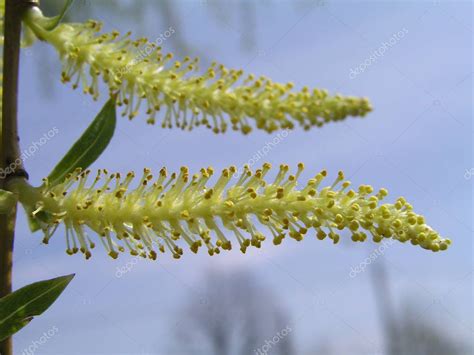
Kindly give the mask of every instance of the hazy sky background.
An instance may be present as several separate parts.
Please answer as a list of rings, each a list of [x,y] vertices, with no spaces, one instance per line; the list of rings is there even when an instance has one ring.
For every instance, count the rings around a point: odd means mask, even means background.
[[[474,181],[474,164],[472,158],[472,6],[470,2],[406,1],[315,1],[296,6],[289,1],[263,1],[257,3],[254,49],[242,50],[243,25],[233,10],[236,2],[225,2],[227,17],[217,20],[204,1],[177,1],[181,23],[167,23],[150,11],[141,19],[98,9],[94,17],[105,22],[105,29],[133,30],[137,36],[144,34],[152,41],[171,26],[189,42],[192,53],[283,82],[328,89],[332,93],[369,97],[375,110],[364,119],[354,118],[307,132],[296,129],[259,162],[306,164],[301,182],[326,167],[333,178],[341,168],[355,185],[364,184],[388,188],[390,202],[404,195],[435,229],[454,240],[449,251],[435,254],[407,244],[392,244],[381,258],[388,269],[392,299],[399,310],[408,302],[416,305],[419,316],[441,327],[452,337],[468,343],[473,337],[472,271],[472,189]],[[142,260],[120,278],[116,270],[132,260],[126,253],[117,260],[109,259],[98,244],[91,260],[66,255],[63,231],[56,233],[48,246],[40,245],[41,234],[31,235],[20,210],[15,250],[14,288],[36,281],[75,272],[75,279],[51,309],[15,336],[16,352],[20,352],[54,326],[59,331],[37,350],[36,354],[169,354],[165,349],[183,320],[179,308],[191,297],[202,297],[202,278],[211,270],[248,270],[273,292],[289,313],[299,355],[309,353],[326,343],[336,354],[374,354],[382,348],[382,337],[369,268],[352,279],[348,273],[378,246],[371,243],[354,244],[346,240],[336,247],[327,241],[320,242],[310,234],[301,244],[288,239],[277,248],[269,241],[259,250],[251,250],[244,256],[237,250],[211,258],[203,251],[198,256],[188,252],[177,262],[168,254],[155,262]],[[60,68],[54,50],[40,43],[23,52],[21,60],[20,123],[22,149],[27,148],[55,126],[60,132],[25,162],[32,184],[39,184],[95,116],[107,98],[104,94],[98,103],[59,82]],[[218,170],[231,164],[242,166],[275,135],[254,131],[249,137],[231,131],[219,136],[203,128],[189,133],[147,125],[144,113],[131,122],[119,117],[116,134],[107,150],[93,167],[125,172],[149,167],[157,172],[163,165],[174,171],[186,164],[193,171],[212,165]],[[351,78],[351,69],[355,69],[400,30],[405,34],[363,72]],[[173,49],[174,35],[163,44],[166,49]],[[92,1],[79,6],[94,6]]]

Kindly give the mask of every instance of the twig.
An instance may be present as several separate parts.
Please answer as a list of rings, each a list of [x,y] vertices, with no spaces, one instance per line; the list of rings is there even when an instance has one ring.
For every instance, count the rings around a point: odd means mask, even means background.
[[[20,154],[17,122],[18,102],[18,89],[19,59],[21,28],[21,18],[23,10],[32,3],[25,0],[6,0],[5,7],[4,38],[4,60],[2,110],[2,145],[0,151],[0,163],[2,171],[0,183],[0,188],[8,189],[8,180],[15,177],[25,177],[26,173],[24,172]],[[0,298],[12,292],[12,263],[14,240],[14,234],[16,214],[16,205],[8,213],[0,216]],[[13,354],[12,339],[9,338],[0,343],[0,354],[9,355]]]

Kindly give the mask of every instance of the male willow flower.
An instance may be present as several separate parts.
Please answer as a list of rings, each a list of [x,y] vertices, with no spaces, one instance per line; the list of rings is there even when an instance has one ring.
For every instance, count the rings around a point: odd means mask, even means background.
[[[337,244],[340,238],[339,231],[348,230],[354,242],[364,242],[370,235],[375,243],[390,238],[420,246],[425,249],[436,251],[448,249],[450,239],[443,239],[426,224],[423,217],[413,212],[412,207],[404,198],[398,198],[394,204],[381,204],[388,191],[382,189],[375,194],[372,186],[364,185],[355,190],[350,189],[350,182],[345,180],[342,171],[329,186],[320,187],[327,174],[325,170],[317,174],[300,189],[296,188],[298,179],[303,170],[303,164],[299,164],[296,174],[289,174],[288,165],[281,165],[275,179],[270,183],[266,182],[265,177],[271,168],[270,164],[265,164],[253,173],[246,165],[236,182],[227,188],[237,170],[234,166],[224,169],[212,187],[205,187],[214,173],[213,168],[201,169],[199,173],[190,176],[187,167],[182,167],[179,173],[168,174],[164,167],[155,179],[149,170],[145,169],[137,188],[130,188],[135,173],[128,173],[124,178],[119,174],[110,174],[105,170],[99,170],[91,185],[86,185],[91,171],[78,169],[59,185],[49,186],[46,179],[43,186],[30,193],[30,204],[34,204],[34,216],[41,217],[45,244],[49,241],[59,225],[64,224],[66,231],[67,253],[72,254],[80,251],[89,259],[94,244],[88,235],[87,230],[95,232],[111,257],[116,258],[119,252],[127,250],[132,254],[155,259],[158,251],[163,252],[167,249],[178,259],[183,253],[182,243],[195,253],[204,245],[210,255],[231,249],[237,243],[243,253],[250,245],[259,248],[266,238],[256,225],[264,227],[271,233],[275,246],[281,243],[286,236],[300,242],[308,234],[320,240],[327,238]]]
[[[198,59],[185,58],[182,62],[172,60],[174,55],[162,53],[162,48],[146,39],[131,40],[129,31],[124,37],[117,32],[100,34],[101,24],[95,21],[77,24],[62,24],[50,31],[45,30],[38,24],[43,17],[38,8],[31,11],[26,22],[39,38],[51,44],[58,51],[63,63],[62,82],[73,82],[73,88],[81,87],[96,99],[99,94],[99,77],[107,84],[111,92],[119,94],[118,104],[126,106],[123,114],[133,119],[145,101],[149,124],[155,123],[159,111],[163,110],[161,126],[170,128],[174,125],[183,129],[190,129],[202,125],[212,129],[216,133],[225,131],[230,121],[232,129],[250,133],[253,119],[255,127],[271,132],[280,129],[291,129],[297,123],[305,129],[344,119],[348,116],[364,116],[372,109],[366,98],[331,96],[324,90],[303,88],[300,92],[294,92],[292,83],[282,84],[272,82],[268,77],[245,76],[242,70],[235,70],[213,63],[202,76],[198,74]]]

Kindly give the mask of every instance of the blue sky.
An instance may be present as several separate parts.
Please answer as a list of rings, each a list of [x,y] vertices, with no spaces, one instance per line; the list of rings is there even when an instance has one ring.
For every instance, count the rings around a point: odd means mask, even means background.
[[[375,110],[363,119],[354,118],[307,132],[297,129],[271,150],[261,162],[296,164],[301,161],[307,165],[302,180],[325,168],[333,175],[342,169],[354,184],[372,184],[375,188],[386,187],[392,200],[405,196],[434,228],[454,241],[448,252],[435,254],[404,244],[392,244],[376,262],[354,278],[348,276],[352,267],[362,262],[377,246],[371,243],[334,245],[308,238],[302,243],[290,242],[276,248],[268,242],[262,249],[241,256],[238,250],[211,258],[204,253],[196,255],[188,253],[178,262],[167,256],[156,262],[140,261],[123,277],[117,278],[117,270],[131,260],[126,254],[114,262],[97,247],[91,260],[86,262],[79,256],[67,257],[62,233],[57,233],[48,246],[40,245],[41,235],[30,235],[23,213],[19,214],[15,259],[15,287],[68,273],[77,273],[74,281],[52,308],[14,337],[18,354],[54,326],[59,330],[35,352],[41,354],[165,354],[164,346],[179,325],[177,315],[185,299],[202,294],[202,277],[210,270],[248,270],[277,296],[289,312],[299,355],[328,343],[335,353],[374,354],[381,346],[382,338],[369,269],[382,261],[387,268],[394,307],[400,308],[408,301],[417,305],[420,317],[440,326],[455,339],[469,342],[473,334],[472,273],[472,187],[474,182],[472,150],[472,5],[468,2],[419,1],[403,2],[388,1],[368,2],[327,0],[296,6],[288,1],[261,1],[257,7],[254,49],[243,51],[240,45],[246,22],[240,23],[232,10],[236,2],[227,2],[228,17],[216,22],[206,2],[178,1],[181,24],[165,23],[152,13],[140,21],[100,10],[95,12],[96,19],[104,21],[106,29],[133,30],[136,35],[146,34],[152,40],[171,25],[188,41],[193,53],[279,81],[327,89],[332,93],[369,97]],[[43,44],[37,44],[21,54],[20,128],[22,147],[26,148],[56,126],[58,133],[25,162],[32,183],[39,183],[87,126],[107,98],[104,94],[98,104],[58,82],[60,71],[54,51]],[[144,114],[131,122],[121,118],[111,145],[93,167],[125,172],[149,167],[156,171],[164,165],[173,171],[186,164],[192,171],[212,164],[218,170],[231,164],[242,165],[276,135],[254,131],[249,137],[233,132],[218,136],[202,128],[190,133],[147,126]],[[354,78],[350,73],[401,30],[405,34]],[[171,36],[163,45],[172,50],[175,38]]]

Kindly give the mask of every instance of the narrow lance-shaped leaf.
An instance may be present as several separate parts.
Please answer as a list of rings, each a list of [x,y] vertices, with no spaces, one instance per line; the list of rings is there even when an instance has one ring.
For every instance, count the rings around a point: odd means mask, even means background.
[[[85,169],[97,159],[105,149],[109,143],[114,133],[116,124],[116,119],[115,98],[111,98],[104,106],[100,112],[83,134],[74,144],[68,152],[52,171],[48,177],[49,183],[53,185],[62,182],[66,176],[77,168]]]
[[[52,171],[48,177],[49,183],[53,185],[62,182],[66,176],[77,168],[85,169],[96,160],[105,149],[109,143],[115,131],[116,121],[115,98],[111,98],[104,106],[100,112],[91,124]],[[24,206],[28,216],[28,224],[31,232],[35,232],[40,229],[40,224],[38,219],[47,219],[48,215],[42,216],[44,213],[37,213],[34,218],[31,213],[35,210],[35,206]]]
[[[48,280],[37,282],[26,286],[0,299],[0,341],[12,335],[28,324],[34,317],[40,315],[51,306],[67,286],[74,276],[73,274],[64,276]]]
[[[57,15],[53,17],[39,17],[35,20],[37,20],[36,24],[41,26],[44,30],[48,30],[49,31],[53,30],[57,27],[64,17],[74,2],[74,0],[66,0],[66,1],[60,13]]]

